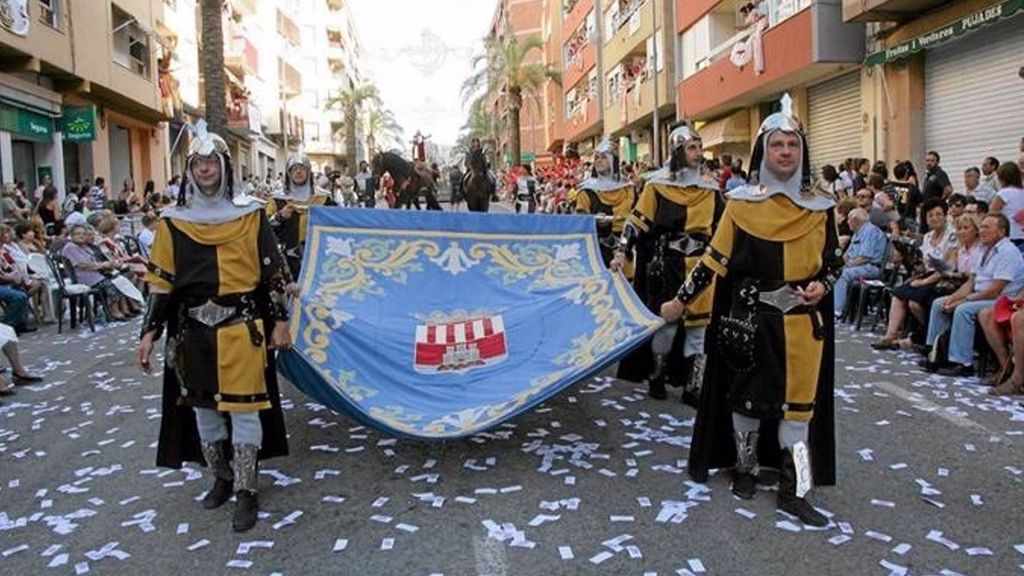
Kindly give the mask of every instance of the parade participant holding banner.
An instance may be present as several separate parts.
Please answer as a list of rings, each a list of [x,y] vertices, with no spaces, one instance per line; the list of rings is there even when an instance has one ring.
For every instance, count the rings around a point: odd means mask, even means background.
[[[731,492],[743,499],[755,497],[759,462],[772,466],[781,461],[777,507],[812,526],[825,526],[829,521],[804,499],[811,486],[811,467],[819,484],[834,484],[833,366],[834,328],[831,298],[826,297],[836,279],[841,263],[832,196],[810,190],[809,157],[804,133],[791,112],[791,100],[785,95],[781,112],[770,115],[761,126],[751,156],[751,169],[758,169],[752,184],[734,189],[706,254],[689,274],[676,298],[662,305],[662,317],[673,322],[704,295],[714,292],[712,330],[708,345],[708,364],[689,459],[689,471],[697,481],[705,481],[709,469],[736,465]]]
[[[575,213],[580,214],[593,214],[598,216],[597,227],[601,254],[606,266],[610,265],[615,254],[619,238],[635,201],[635,193],[631,182],[621,180],[615,171],[616,159],[610,142],[606,139],[596,149],[591,177],[580,184],[575,203]]]
[[[704,166],[701,136],[692,128],[685,124],[676,127],[669,136],[671,151],[669,165],[654,174],[646,184],[622,232],[616,268],[621,268],[636,251],[634,289],[651,311],[657,313],[661,304],[675,294],[689,270],[694,267],[705,249],[723,209],[724,202],[713,177]],[[705,329],[710,319],[711,297],[710,293],[687,307],[683,330],[678,334],[655,339],[671,346],[671,350],[657,350],[653,358],[649,347],[639,349],[620,365],[619,378],[635,381],[649,380],[649,396],[656,399],[667,399],[666,384],[684,386],[683,401],[696,406],[702,374]],[[663,329],[670,332],[676,327],[668,326]],[[654,370],[661,365],[665,370]]]
[[[327,192],[313,185],[310,160],[303,154],[299,153],[289,157],[286,168],[285,183],[282,189],[274,193],[271,200],[267,205],[267,214],[279,241],[283,246],[286,259],[292,278],[298,279],[301,266],[305,242],[309,207],[314,206],[335,206],[335,202]]]
[[[201,120],[189,149],[186,181],[176,206],[165,209],[157,226],[146,279],[151,289],[137,359],[145,372],[151,372],[150,355],[165,326],[168,334],[163,382],[162,417],[156,464],[179,469],[184,461],[206,462],[214,474],[214,484],[203,500],[204,509],[218,508],[234,494],[237,498],[232,525],[236,532],[251,529],[257,520],[257,460],[287,454],[287,443],[276,378],[274,350],[291,347],[285,291],[289,276],[260,200],[234,190],[230,154],[224,139],[208,131]]]

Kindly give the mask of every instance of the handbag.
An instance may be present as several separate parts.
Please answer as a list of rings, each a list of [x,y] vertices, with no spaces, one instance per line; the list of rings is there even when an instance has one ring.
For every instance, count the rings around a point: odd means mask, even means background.
[[[1005,330],[1009,330],[1011,320],[1014,313],[1024,305],[1024,301],[1016,300],[1004,295],[999,297],[994,304],[994,320],[999,327]]]

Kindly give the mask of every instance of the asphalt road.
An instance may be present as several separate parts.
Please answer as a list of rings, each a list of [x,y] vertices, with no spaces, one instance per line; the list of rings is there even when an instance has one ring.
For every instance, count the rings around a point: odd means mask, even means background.
[[[45,384],[23,388],[0,409],[0,561],[6,574],[108,574],[237,573],[417,575],[687,574],[893,574],[1013,574],[1024,564],[1024,489],[1024,410],[1015,401],[991,398],[974,382],[919,374],[911,356],[870,351],[869,335],[840,331],[837,391],[840,485],[816,489],[811,496],[838,524],[820,532],[800,528],[774,510],[772,493],[765,492],[749,503],[734,499],[722,474],[711,478],[707,487],[691,484],[683,471],[694,413],[675,401],[653,402],[637,386],[603,377],[584,382],[545,405],[487,434],[459,441],[428,443],[390,440],[326,410],[285,385],[292,456],[264,465],[261,498],[266,515],[252,532],[240,536],[230,531],[230,507],[204,512],[196,500],[210,483],[201,469],[159,470],[153,465],[159,413],[159,382],[131,366],[137,323],[58,337],[51,327],[22,339],[23,356],[47,378]]]

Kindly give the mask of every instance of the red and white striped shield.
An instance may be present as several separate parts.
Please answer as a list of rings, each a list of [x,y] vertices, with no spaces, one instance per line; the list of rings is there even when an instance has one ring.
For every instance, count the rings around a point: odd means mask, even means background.
[[[417,325],[416,332],[414,370],[421,373],[436,373],[464,371],[499,363],[507,359],[507,346],[505,330],[502,315],[497,315],[435,324]]]

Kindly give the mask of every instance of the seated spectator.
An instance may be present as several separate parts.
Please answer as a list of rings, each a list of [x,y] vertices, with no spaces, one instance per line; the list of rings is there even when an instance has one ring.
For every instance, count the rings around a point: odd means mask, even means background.
[[[922,367],[929,371],[951,376],[973,376],[973,348],[977,316],[983,310],[991,306],[999,296],[1018,293],[1024,285],[1024,257],[1007,237],[1010,228],[1006,217],[1000,214],[991,214],[982,221],[980,237],[985,253],[975,274],[951,295],[936,299],[931,306],[926,345],[934,347],[939,335],[946,330],[950,329],[948,356],[949,366],[940,366],[934,356],[921,363]]]
[[[868,176],[866,190],[872,194],[872,204],[869,210],[870,221],[877,227],[887,234],[900,235],[899,222],[900,218],[893,197],[885,191],[885,181],[880,175],[872,173]]]
[[[869,216],[864,209],[858,208],[851,211],[847,218],[853,234],[849,248],[844,256],[845,266],[834,288],[834,302],[836,318],[841,317],[845,308],[848,289],[851,282],[880,278],[882,261],[885,255],[888,241],[884,233],[869,221]]]
[[[943,278],[942,270],[936,269],[935,261],[945,262],[952,268],[956,263],[958,239],[957,233],[951,226],[947,226],[946,206],[940,199],[930,199],[924,207],[929,228],[920,247],[922,266],[922,271],[908,282],[896,288],[893,294],[886,333],[881,339],[872,344],[872,348],[883,350],[895,349],[899,347],[898,340],[909,308],[921,326],[926,326],[925,310],[929,308],[936,295],[937,286]]]
[[[1022,180],[1021,171],[1018,166],[1010,162],[1004,162],[996,172],[997,178],[1000,188],[990,205],[990,213],[1000,213],[1008,219],[1010,228],[1009,238],[1019,249],[1024,250],[1024,228],[1021,224],[1024,219],[1024,188],[1022,188]]]
[[[35,236],[35,230],[30,223],[24,222],[19,222],[14,228],[15,241],[22,251],[26,254],[38,253],[45,254],[45,246],[41,246]]]
[[[19,274],[12,261],[9,265],[5,266],[0,265],[0,301],[6,310],[3,322],[11,326],[18,334],[35,331],[37,329],[28,323],[29,298],[24,287],[25,279]]]
[[[838,239],[841,247],[844,251],[849,244],[850,238],[854,235],[850,227],[848,217],[850,212],[857,207],[857,199],[847,196],[839,201],[836,208],[837,216]]]
[[[49,300],[46,295],[47,285],[45,280],[29,268],[30,252],[26,252],[16,239],[15,232],[9,227],[5,225],[0,225],[0,268],[6,271],[13,267],[20,279],[19,286],[29,297],[36,315],[42,322],[47,323],[54,322],[53,311],[49,309]],[[23,231],[28,227],[28,234],[34,234],[27,222],[19,222],[17,226]]]
[[[138,233],[138,240],[143,252],[143,256],[148,259],[155,236],[155,231],[159,218],[155,215],[146,214],[142,219],[141,223],[144,229]]]
[[[22,362],[18,347],[16,334],[10,326],[0,324],[0,347],[7,358],[12,370],[14,384],[21,385],[42,382],[42,378],[30,373]],[[15,386],[7,381],[0,375],[0,396],[6,396],[15,394]]]
[[[974,198],[976,199],[969,199],[964,209],[964,214],[972,214],[981,218],[988,214],[989,206],[987,202]]]
[[[17,198],[18,192],[15,184],[8,183],[4,185],[2,197],[0,197],[0,208],[2,208],[2,215],[4,219],[13,220],[22,220],[26,219],[28,215],[28,211],[22,208],[18,205]]]
[[[955,224],[965,212],[968,198],[962,194],[954,193],[947,200],[948,211],[947,218],[948,223],[951,228],[955,228]]]
[[[91,240],[92,234],[87,226],[76,224],[70,228],[70,241],[61,249],[61,254],[70,260],[76,269],[78,282],[87,286],[98,289],[106,300],[108,304],[112,320],[119,321],[125,321],[129,319],[129,310],[126,300],[112,283],[110,279],[116,272],[118,267],[116,263],[109,261],[103,261],[99,258]]]
[[[139,255],[130,256],[119,240],[119,223],[117,217],[107,212],[97,223],[96,230],[100,235],[97,244],[106,260],[115,262],[121,271],[131,271],[139,280],[146,273],[146,260]]]
[[[985,380],[984,384],[994,387],[988,391],[991,395],[1006,396],[1024,393],[1024,292],[1016,294],[1009,305],[1013,311],[1008,322],[997,318],[997,306],[987,308],[979,313],[978,320],[985,334],[987,341],[995,355],[999,366],[1006,366],[1010,359],[1012,351],[1013,369],[1004,382],[998,381],[1002,371],[991,378]],[[1008,350],[1008,345],[1012,345],[1012,349]],[[1009,330],[1009,338],[1006,337]]]

